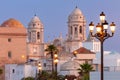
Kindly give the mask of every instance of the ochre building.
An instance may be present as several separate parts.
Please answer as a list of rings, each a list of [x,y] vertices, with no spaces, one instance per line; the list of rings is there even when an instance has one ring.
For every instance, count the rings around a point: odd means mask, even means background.
[[[7,63],[19,63],[17,64],[21,63],[25,63],[26,61],[26,57],[27,59],[26,54],[26,35],[27,37],[26,28],[17,20],[12,18],[10,19],[9,19],[1,24],[0,29],[0,64],[3,65]]]

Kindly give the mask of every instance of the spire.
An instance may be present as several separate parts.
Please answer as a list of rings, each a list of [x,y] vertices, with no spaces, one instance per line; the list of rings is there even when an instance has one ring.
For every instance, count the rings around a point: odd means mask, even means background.
[[[59,38],[62,39],[62,34],[61,32]]]
[[[50,36],[46,37],[48,38],[48,41],[46,42],[50,43]]]
[[[36,14],[33,16],[38,16]]]
[[[78,8],[77,5],[76,8]]]
[[[86,41],[88,41],[89,42],[94,40],[94,39],[90,34],[89,32],[89,34]]]

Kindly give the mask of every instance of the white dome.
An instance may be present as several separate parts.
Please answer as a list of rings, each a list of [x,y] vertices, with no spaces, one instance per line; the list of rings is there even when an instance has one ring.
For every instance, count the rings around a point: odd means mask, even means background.
[[[72,12],[70,15],[71,16],[78,15],[82,15],[82,13],[79,8],[76,7]]]
[[[28,28],[43,28],[43,25],[38,16],[35,15],[31,20],[28,25]]]
[[[61,66],[60,70],[63,71],[76,70],[80,67],[78,62],[71,60],[67,62],[66,62]]]
[[[85,20],[84,19],[84,17],[80,9],[76,7],[68,17],[68,22],[81,21]]]
[[[35,15],[31,20],[31,22],[41,22],[38,16]]]

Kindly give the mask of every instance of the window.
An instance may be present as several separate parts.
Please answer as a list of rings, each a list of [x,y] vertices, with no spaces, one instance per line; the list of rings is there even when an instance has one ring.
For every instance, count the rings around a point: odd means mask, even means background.
[[[11,58],[12,56],[12,55],[11,51],[8,51],[8,58]]]
[[[31,32],[29,32],[29,40],[31,40]]]
[[[33,53],[36,54],[37,52],[37,47],[33,47]]]
[[[75,27],[75,34],[77,34],[77,27]]]
[[[33,26],[34,28],[36,24],[33,24]]]
[[[104,71],[109,71],[109,67],[104,67]]]
[[[46,67],[46,63],[44,63],[44,67]]]
[[[15,70],[13,68],[12,73],[15,73]]]
[[[37,32],[37,39],[40,39],[40,32]]]
[[[79,33],[82,33],[82,26],[80,26],[79,29]]]
[[[71,35],[72,33],[72,25],[71,27]]]
[[[37,38],[36,34],[36,31],[32,31],[31,34],[31,42],[36,42],[36,36]]]
[[[8,42],[11,42],[11,38],[8,38]]]

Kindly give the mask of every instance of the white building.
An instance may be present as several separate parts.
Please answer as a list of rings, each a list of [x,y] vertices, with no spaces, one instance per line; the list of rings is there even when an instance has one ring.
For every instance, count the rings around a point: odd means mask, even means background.
[[[82,41],[83,43],[86,39],[86,21],[84,16],[80,10],[80,9],[76,7],[68,17],[68,37],[65,43],[65,45],[66,51],[71,52],[74,50],[79,48],[82,47]]]
[[[116,53],[108,51],[104,51],[104,79],[107,80],[119,80],[120,79],[120,75],[119,77],[120,73],[120,53]],[[91,72],[90,75],[90,80],[100,80],[100,71],[98,70],[94,72]],[[98,64],[100,64],[100,60],[102,59],[98,58],[94,60],[93,63]]]
[[[28,30],[27,28],[28,34],[28,40],[27,45],[28,59],[39,60],[43,58],[44,56],[44,28],[42,23],[39,18],[38,16],[37,18],[36,14],[31,20],[28,25]]]
[[[104,66],[120,66],[120,53],[116,52],[104,51]],[[100,57],[101,59],[100,55],[102,54],[98,53],[96,58],[94,59],[94,63],[96,63],[100,64]],[[108,61],[109,61],[109,62],[108,63]]]
[[[95,57],[95,53],[90,51],[90,50],[87,49],[83,47],[82,47],[78,49],[77,50],[73,51],[73,53],[69,53],[68,55],[68,53],[64,54],[61,55],[63,56],[59,58],[60,62],[59,60],[59,65],[60,69],[59,67],[60,70],[58,70],[59,72],[59,74],[64,75],[74,75],[78,76],[79,74],[78,75],[78,70],[76,69],[80,68],[80,64],[82,64],[88,62],[90,64],[92,64],[93,60]],[[77,54],[73,55],[74,53],[76,51]]]
[[[59,69],[57,70],[60,70],[61,63],[62,64],[66,62],[70,60],[67,60],[72,57],[73,57],[73,53],[72,53],[73,51],[78,49],[82,47],[86,47],[87,49],[91,49],[91,51],[95,51],[98,52],[99,50],[99,42],[96,42],[94,39],[92,42],[91,37],[86,39],[86,21],[84,16],[80,9],[77,6],[70,14],[68,17],[68,22],[67,20],[68,28],[68,32],[67,32],[68,34],[66,39],[63,39],[62,35],[58,38],[54,39],[50,44],[52,43],[53,44],[58,47],[60,51],[59,50],[59,54],[58,58],[64,57],[64,55],[67,55],[65,59],[64,60],[60,59],[59,62],[58,67]],[[28,43],[28,50],[27,48],[28,54],[28,59],[32,59],[41,61],[43,65],[43,67],[47,67],[45,69],[49,71],[50,69],[51,71],[51,60],[50,58],[46,58],[45,52],[44,51],[48,44],[49,46],[49,43],[44,43],[44,28],[42,23],[39,18],[35,15],[30,22],[28,26],[28,40],[27,45]],[[98,46],[98,48],[97,49],[94,47]],[[90,46],[91,45],[93,46]],[[91,48],[88,48],[89,47]],[[45,65],[47,66],[44,66]]]
[[[58,38],[54,39],[53,41],[49,43],[45,43],[44,40],[44,27],[41,21],[38,16],[35,15],[31,20],[28,25],[27,32],[28,37],[26,42],[27,42],[27,59],[29,60],[33,60],[39,62],[39,60],[42,64],[42,69],[45,70],[51,70],[51,60],[50,58],[46,58],[45,51],[44,51],[47,46],[48,45],[52,43],[53,44],[58,47],[59,51],[60,49],[58,56],[59,60],[58,65],[58,73],[63,74],[73,74],[78,75],[76,70],[79,66],[78,65],[83,63],[86,61],[87,61],[92,64],[93,62],[93,59],[95,59],[95,54],[88,54],[90,51],[100,54],[100,42],[95,40],[89,34],[87,39],[86,37],[86,21],[84,16],[80,9],[77,6],[70,14],[68,17],[67,25],[68,29],[67,35],[65,39],[63,39],[62,35]],[[8,80],[19,80],[24,77],[32,76],[35,77],[37,68],[36,67],[31,65],[8,64],[6,65],[5,66],[5,79]],[[104,64],[107,69],[110,70],[109,66],[120,66],[120,59],[119,54],[111,55],[110,53],[109,55],[105,55],[105,60]],[[75,59],[74,60],[70,60],[74,58],[73,52],[78,50],[83,47],[88,50],[87,54],[82,52],[79,52],[79,54],[77,54]],[[100,64],[100,59],[101,58],[97,57],[101,55],[98,55],[96,58],[97,61],[94,61],[96,64]],[[34,65],[37,62],[33,62]],[[70,67],[68,65],[74,65]],[[19,52],[18,49],[17,52]],[[24,46],[25,47],[26,49],[26,46]],[[14,49],[13,47],[12,49]],[[21,56],[21,53],[20,54]],[[71,69],[68,69],[69,68]]]
[[[37,71],[37,67],[31,65],[17,64],[6,64],[5,67],[5,80],[21,80],[22,78],[29,77],[36,77]]]

